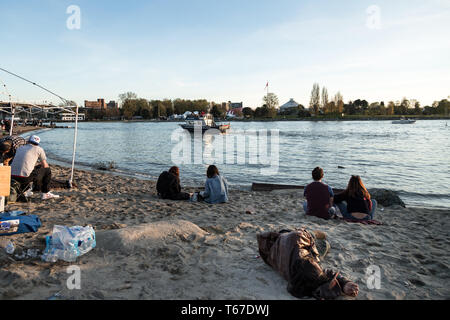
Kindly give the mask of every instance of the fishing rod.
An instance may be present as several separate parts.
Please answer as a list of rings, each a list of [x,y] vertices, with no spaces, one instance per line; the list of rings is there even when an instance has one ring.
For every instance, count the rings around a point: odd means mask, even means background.
[[[67,104],[70,102],[66,99],[57,94],[42,86],[36,83],[12,72],[0,67],[0,70],[11,75],[29,83],[40,88],[53,95],[57,97]]]
[[[73,185],[74,168],[75,164],[75,159],[77,139],[78,120],[79,108],[75,102],[76,109],[75,114],[75,128],[73,148],[73,152],[71,172],[70,178],[68,182],[70,187],[74,186]],[[63,101],[66,106],[70,104],[70,101],[66,99],[46,88],[34,82],[14,73],[10,71],[0,67],[0,70],[11,75],[31,84],[57,97]],[[12,136],[13,122],[14,120],[15,108],[12,107],[12,103],[10,102],[12,108],[12,112],[11,131]]]

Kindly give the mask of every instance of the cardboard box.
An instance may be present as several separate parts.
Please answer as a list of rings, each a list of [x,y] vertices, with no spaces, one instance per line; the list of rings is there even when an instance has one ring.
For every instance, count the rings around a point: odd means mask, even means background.
[[[10,195],[11,175],[11,167],[6,167],[0,166],[0,197],[6,197]]]

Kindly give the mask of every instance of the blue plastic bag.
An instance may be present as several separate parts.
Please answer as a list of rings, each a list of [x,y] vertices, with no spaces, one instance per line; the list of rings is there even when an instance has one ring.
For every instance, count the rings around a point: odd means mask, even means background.
[[[0,218],[0,236],[8,236],[18,234],[33,232],[37,232],[42,225],[40,218],[34,215],[24,216],[18,216],[2,215]]]

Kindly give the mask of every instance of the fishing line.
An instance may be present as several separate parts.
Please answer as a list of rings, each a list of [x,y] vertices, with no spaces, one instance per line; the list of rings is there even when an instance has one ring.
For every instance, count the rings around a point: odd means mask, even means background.
[[[64,103],[68,103],[69,101],[66,99],[48,89],[36,83],[12,72],[0,67],[0,70],[5,72],[11,75],[29,83],[40,88],[53,95],[57,97],[63,101]]]

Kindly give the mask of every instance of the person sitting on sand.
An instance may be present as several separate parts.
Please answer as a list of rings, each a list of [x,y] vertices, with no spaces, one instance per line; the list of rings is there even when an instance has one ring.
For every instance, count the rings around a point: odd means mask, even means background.
[[[27,141],[23,138],[19,136],[8,136],[1,139],[0,140],[0,155],[1,159],[0,159],[4,166],[9,166],[12,162],[16,153],[17,149],[27,144]]]
[[[180,173],[178,167],[174,166],[168,170],[170,171],[164,171],[159,177],[157,183],[157,187],[156,185],[158,195],[163,199],[178,200],[190,200],[190,194],[181,191],[180,178],[179,179]]]
[[[333,205],[333,199],[334,195],[333,191],[331,187],[322,182],[324,176],[324,172],[322,168],[318,167],[313,170],[312,175],[314,182],[305,187],[304,194],[307,200],[303,205],[306,214],[310,216],[314,216],[322,218],[327,220],[335,217],[336,209]]]
[[[207,179],[205,185],[205,191],[200,193],[200,195],[204,200],[206,202],[210,204],[214,204],[225,203],[229,201],[228,194],[228,184],[225,178],[221,176],[218,169],[215,165],[210,165],[207,170]]]
[[[376,200],[372,199],[371,200],[371,196],[364,185],[360,176],[352,176],[349,182],[346,190],[341,193],[335,195],[334,201],[337,206],[345,219],[368,220],[373,220],[374,215],[377,205]]]
[[[12,179],[18,181],[22,186],[26,186],[32,182],[33,182],[33,190],[40,190],[42,193],[42,200],[46,200],[54,198],[59,198],[59,196],[51,193],[49,187],[51,180],[51,170],[47,162],[45,151],[40,146],[40,138],[34,135],[29,138],[28,144],[17,149],[14,159],[11,165],[11,169]],[[41,164],[37,166],[39,160]]]
[[[359,289],[357,284],[341,276],[339,272],[335,272],[329,269],[325,270],[320,266],[321,259],[325,257],[330,247],[323,232],[318,231],[314,232],[309,232],[305,227],[294,231],[284,230],[277,232],[268,232],[257,234],[257,239],[260,256],[264,262],[280,274],[288,283],[287,289],[289,293],[298,298],[313,297],[320,300],[328,300],[335,299],[342,295],[357,297]]]

